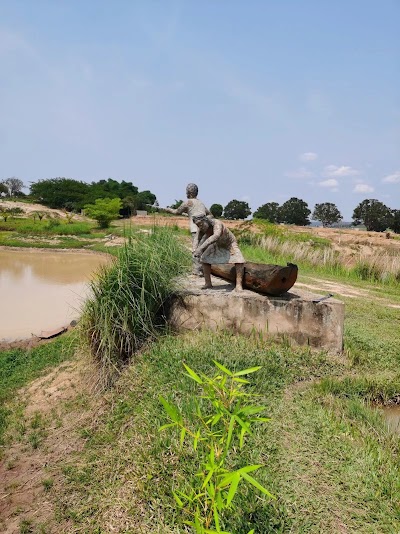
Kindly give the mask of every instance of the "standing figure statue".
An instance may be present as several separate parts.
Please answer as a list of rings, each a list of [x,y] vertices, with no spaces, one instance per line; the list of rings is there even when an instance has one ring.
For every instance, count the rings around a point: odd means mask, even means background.
[[[177,209],[169,208],[163,208],[163,210],[176,215],[187,213],[189,218],[189,226],[192,238],[192,251],[193,253],[196,247],[194,246],[196,233],[198,229],[196,225],[193,221],[193,217],[201,215],[211,215],[211,212],[209,211],[201,200],[197,199],[198,191],[197,185],[193,183],[189,183],[186,188],[187,201],[182,203]],[[202,266],[198,258],[193,255],[193,275],[202,276],[203,272]]]
[[[198,229],[194,243],[195,248],[194,257],[199,259],[203,267],[205,282],[203,289],[212,288],[211,277],[211,264],[235,264],[236,270],[236,291],[243,291],[243,286],[244,266],[245,260],[239,248],[235,237],[231,231],[220,221],[204,215],[193,216],[193,222],[197,225]]]

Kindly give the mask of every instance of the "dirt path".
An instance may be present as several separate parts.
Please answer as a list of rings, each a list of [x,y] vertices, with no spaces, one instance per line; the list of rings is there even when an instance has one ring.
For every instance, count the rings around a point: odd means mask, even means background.
[[[83,392],[88,391],[90,376],[87,369],[80,360],[63,364],[47,375],[33,382],[25,389],[21,391],[13,411],[17,414],[12,423],[9,438],[10,447],[6,449],[0,465],[0,531],[5,534],[11,534],[23,532],[71,532],[67,524],[55,524],[54,519],[54,508],[52,495],[61,487],[63,477],[61,467],[63,459],[81,450],[85,440],[79,435],[78,428],[87,420],[93,419],[93,406],[82,409],[79,400]]]

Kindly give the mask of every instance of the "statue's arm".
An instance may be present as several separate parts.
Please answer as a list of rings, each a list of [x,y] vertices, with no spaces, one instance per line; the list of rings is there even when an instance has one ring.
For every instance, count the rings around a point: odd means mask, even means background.
[[[200,229],[198,229],[193,239],[192,246],[192,252],[194,253],[198,247],[201,238],[200,237],[201,232]]]
[[[214,225],[213,232],[213,234],[208,238],[199,246],[197,248],[195,252],[196,256],[200,255],[211,245],[217,241],[221,237],[223,229],[222,223],[218,221],[216,221]]]
[[[179,207],[175,209],[171,208],[160,208],[164,211],[171,213],[171,214],[180,215],[187,213],[189,207],[186,201],[179,206]]]

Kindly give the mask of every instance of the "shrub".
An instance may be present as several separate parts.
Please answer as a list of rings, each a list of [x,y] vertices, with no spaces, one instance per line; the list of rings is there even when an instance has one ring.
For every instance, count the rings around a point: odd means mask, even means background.
[[[177,286],[177,277],[189,270],[191,260],[189,252],[178,240],[170,229],[155,227],[151,234],[137,235],[126,244],[119,252],[118,258],[109,266],[103,267],[99,272],[97,278],[91,284],[92,295],[84,305],[81,323],[82,340],[88,346],[93,357],[99,365],[100,374],[99,379],[104,386],[111,385],[120,369],[147,340],[154,338],[165,324],[165,314],[170,296]]]

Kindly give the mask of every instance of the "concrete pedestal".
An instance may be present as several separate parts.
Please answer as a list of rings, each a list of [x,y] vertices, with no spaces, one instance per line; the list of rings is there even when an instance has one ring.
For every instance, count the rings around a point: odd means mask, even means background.
[[[260,332],[267,336],[284,336],[294,343],[339,353],[343,348],[344,303],[333,298],[317,303],[312,301],[322,296],[297,289],[295,285],[291,291],[279,297],[261,295],[252,291],[234,292],[232,284],[212,276],[213,289],[202,290],[203,278],[191,276],[182,284],[182,289],[174,296],[170,310],[169,322],[176,331],[193,330],[201,328],[218,329],[227,329],[242,333]]]

